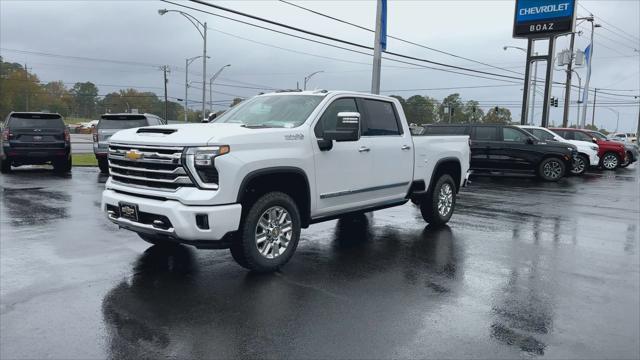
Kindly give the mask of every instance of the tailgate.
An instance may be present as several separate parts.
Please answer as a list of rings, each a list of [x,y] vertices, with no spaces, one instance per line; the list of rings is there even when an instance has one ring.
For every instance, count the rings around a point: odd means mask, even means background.
[[[42,148],[65,148],[64,133],[64,129],[54,128],[47,128],[25,129],[17,128],[10,131],[13,135],[9,142],[12,147],[27,147],[31,148],[35,147]]]

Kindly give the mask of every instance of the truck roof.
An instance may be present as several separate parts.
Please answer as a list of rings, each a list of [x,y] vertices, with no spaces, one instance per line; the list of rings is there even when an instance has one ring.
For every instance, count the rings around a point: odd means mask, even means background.
[[[394,99],[393,97],[362,92],[343,90],[326,90],[322,89],[312,90],[301,90],[294,89],[290,90],[279,90],[272,92],[261,94],[257,96],[272,96],[276,95],[281,96],[293,96],[306,95],[319,96],[323,97],[331,95],[345,95],[362,96],[375,97],[387,99]]]

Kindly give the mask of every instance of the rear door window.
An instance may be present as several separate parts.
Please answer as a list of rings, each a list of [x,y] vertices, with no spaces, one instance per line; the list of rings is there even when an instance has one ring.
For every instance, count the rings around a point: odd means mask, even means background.
[[[362,136],[380,136],[401,135],[402,133],[396,113],[393,105],[391,102],[368,99],[362,99],[366,116],[362,126]]]
[[[499,141],[497,127],[493,126],[479,126],[474,129],[473,136],[473,140],[482,141]]]

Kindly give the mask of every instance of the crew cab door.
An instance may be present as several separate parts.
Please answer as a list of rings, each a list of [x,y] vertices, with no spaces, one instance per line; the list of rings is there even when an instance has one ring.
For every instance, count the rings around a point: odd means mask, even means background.
[[[371,186],[371,177],[373,160],[368,139],[360,137],[357,141],[333,141],[330,149],[321,150],[316,140],[322,139],[325,131],[336,130],[338,122],[338,113],[345,112],[361,112],[354,97],[334,99],[324,111],[314,127],[316,142],[313,146],[314,152],[317,200],[316,210],[312,216],[316,217],[327,216],[355,207],[365,207],[373,202],[364,190]]]
[[[358,100],[359,107],[363,109],[362,126],[362,137],[365,141],[365,146],[369,147],[373,159],[372,172],[370,178],[371,182],[366,192],[369,197],[381,203],[405,198],[410,184],[413,179],[414,155],[413,143],[410,132],[403,128],[398,111],[392,102],[374,99],[362,98]]]
[[[511,170],[536,170],[536,165],[541,158],[541,154],[539,154],[535,144],[527,142],[530,138],[530,136],[522,130],[509,127],[502,127],[500,131],[502,139],[502,149],[496,152],[503,160],[504,164],[503,168]]]
[[[495,169],[500,167],[500,160],[494,152],[501,145],[499,139],[497,126],[473,126],[471,133],[472,146],[471,147],[472,154],[471,161],[471,169]]]

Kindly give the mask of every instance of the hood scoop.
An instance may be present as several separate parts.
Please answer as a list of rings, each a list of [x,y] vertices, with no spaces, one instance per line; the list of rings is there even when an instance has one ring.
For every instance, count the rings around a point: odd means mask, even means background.
[[[159,134],[168,135],[176,132],[177,130],[178,129],[162,128],[153,128],[145,127],[147,128],[142,128],[138,129],[136,133],[141,134]]]

